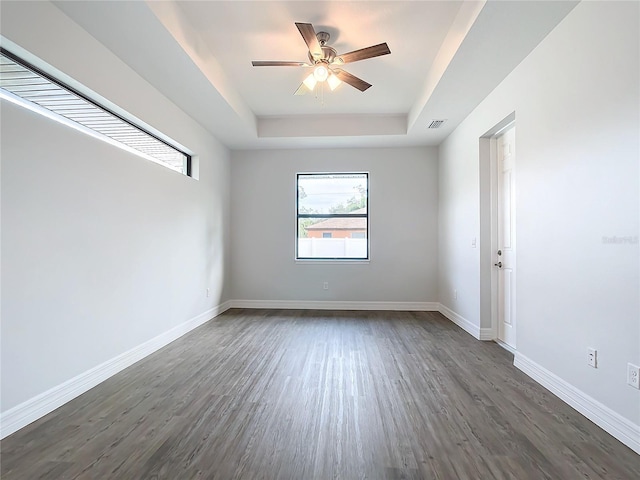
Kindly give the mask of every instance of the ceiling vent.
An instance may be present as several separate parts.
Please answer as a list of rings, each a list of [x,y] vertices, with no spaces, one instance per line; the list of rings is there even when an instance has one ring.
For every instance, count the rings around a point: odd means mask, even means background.
[[[436,129],[442,126],[442,124],[447,120],[433,120],[428,126],[429,129]]]

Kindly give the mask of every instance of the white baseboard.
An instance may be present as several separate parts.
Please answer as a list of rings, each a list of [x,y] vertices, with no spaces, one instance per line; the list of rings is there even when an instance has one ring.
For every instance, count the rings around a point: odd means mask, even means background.
[[[445,306],[437,302],[390,302],[368,301],[304,301],[272,300],[231,300],[232,308],[265,309],[295,309],[308,310],[312,309],[325,310],[359,310],[368,311],[372,310],[391,311],[437,311],[479,340],[494,340],[492,328],[479,328]]]
[[[491,329],[481,329],[447,307],[435,302],[366,302],[320,301],[283,301],[231,300],[211,309],[87,371],[0,414],[0,438],[4,438],[47,414],[133,364],[170,343],[216,316],[231,308],[321,309],[352,310],[438,311],[480,341],[493,339]],[[518,352],[515,352],[514,365],[593,422],[633,450],[640,454],[640,426],[633,423]]]
[[[493,341],[495,338],[493,331],[491,328],[480,328],[480,335],[478,339],[482,341]]]
[[[599,402],[530,359],[520,353],[516,353],[514,361],[515,366],[597,425],[640,455],[640,427]]]
[[[369,301],[305,301],[273,300],[231,300],[232,308],[265,309],[297,309],[308,310],[312,309],[327,310],[375,310],[398,311],[438,311],[439,304],[436,302],[391,302]]]
[[[516,349],[513,347],[509,345],[498,339],[493,340],[501,347],[514,355],[516,354]]]
[[[126,368],[177,339],[197,327],[205,323],[212,318],[231,308],[231,302],[227,301],[133,348],[103,363],[0,414],[0,438],[4,438],[49,413]]]
[[[472,323],[443,304],[439,304],[438,311],[443,315],[475,338],[483,341],[495,339],[491,328],[481,328]]]

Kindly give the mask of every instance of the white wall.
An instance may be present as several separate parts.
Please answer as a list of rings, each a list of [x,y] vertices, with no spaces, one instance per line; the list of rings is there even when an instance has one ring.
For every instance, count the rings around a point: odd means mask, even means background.
[[[232,296],[237,300],[308,301],[435,302],[437,298],[436,274],[437,264],[437,158],[435,148],[282,150],[233,152],[231,175],[232,209]],[[295,262],[295,173],[300,172],[317,172],[322,171],[370,171],[369,189],[371,262],[359,264],[312,264]],[[329,282],[329,291],[321,289],[324,281]]]
[[[1,408],[3,413],[76,376],[202,314],[206,314],[230,298],[228,289],[229,223],[229,152],[201,127],[49,3],[27,3],[2,5],[2,35],[132,113],[199,155],[199,180],[189,178],[2,100],[1,106],[2,122],[2,243]]]
[[[480,325],[480,249],[471,249],[470,238],[480,235],[480,199],[479,138],[515,110],[517,157],[516,169],[517,301],[517,352],[636,425],[640,424],[640,392],[626,385],[626,362],[640,364],[639,245],[639,101],[639,4],[635,2],[582,2],[469,116],[440,147],[439,245],[439,277],[440,301],[475,325]],[[600,364],[598,370],[587,366],[587,347],[598,348]],[[602,237],[635,236],[635,243],[605,244]],[[455,287],[459,294],[456,302],[450,293]]]

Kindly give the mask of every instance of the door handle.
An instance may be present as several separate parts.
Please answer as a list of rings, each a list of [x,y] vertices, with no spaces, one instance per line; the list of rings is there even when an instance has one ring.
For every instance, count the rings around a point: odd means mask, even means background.
[[[496,263],[493,265],[499,267],[497,268],[502,268],[502,262],[497,262],[499,263]]]

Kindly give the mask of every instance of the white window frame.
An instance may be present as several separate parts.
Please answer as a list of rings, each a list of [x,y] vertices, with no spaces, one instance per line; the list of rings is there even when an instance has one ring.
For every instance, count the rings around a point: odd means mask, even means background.
[[[344,172],[329,171],[325,172],[297,172],[295,178],[295,237],[294,256],[296,263],[308,264],[309,263],[317,263],[326,264],[330,263],[341,264],[356,264],[369,263],[371,258],[370,231],[371,231],[370,220],[370,173],[367,171],[352,171]],[[298,251],[299,241],[299,235],[298,224],[300,218],[366,218],[366,248],[367,253],[366,257],[300,257]],[[366,179],[366,214],[299,214],[299,180],[300,176],[308,176],[311,175],[365,175]]]

